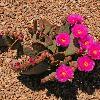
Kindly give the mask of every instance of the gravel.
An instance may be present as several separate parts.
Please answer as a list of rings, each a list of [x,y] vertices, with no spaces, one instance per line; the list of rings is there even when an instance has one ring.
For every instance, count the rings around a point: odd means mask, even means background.
[[[68,15],[69,14],[74,13],[78,13],[84,16],[85,20],[85,23],[88,25],[89,29],[89,33],[95,36],[100,40],[100,1],[98,0],[0,0],[0,32],[7,33],[7,31],[9,31],[11,35],[13,32],[17,32],[21,31],[24,33],[25,33],[27,29],[26,28],[28,24],[31,24],[33,19],[37,19],[43,17],[50,21],[52,24],[56,24],[60,25],[61,23],[61,19]],[[14,72],[11,70],[9,64],[8,66],[8,61],[16,55],[16,51],[10,51],[11,54],[7,53],[1,54],[0,57],[0,100],[63,100],[59,97],[55,96],[53,93],[49,93],[49,92],[48,88],[42,88],[44,89],[40,88],[45,86],[38,86],[35,79],[32,80],[34,80],[34,84],[31,84],[31,83],[29,78],[27,77],[23,78],[22,80],[26,81],[22,84],[21,78],[18,78],[18,74]],[[70,95],[74,95],[75,98],[66,99],[62,99],[65,100],[100,100],[100,89],[95,89],[95,92],[94,92],[90,95],[80,90],[77,91],[79,92],[75,94],[75,96],[73,93]],[[30,82],[30,83],[27,83],[26,80],[29,82]],[[57,91],[59,90],[54,89]]]

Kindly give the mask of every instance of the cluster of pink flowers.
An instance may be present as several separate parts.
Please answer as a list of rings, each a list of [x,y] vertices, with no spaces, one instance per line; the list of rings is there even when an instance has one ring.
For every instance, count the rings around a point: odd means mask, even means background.
[[[83,71],[88,72],[93,70],[95,66],[95,61],[93,60],[100,60],[100,42],[97,41],[97,39],[96,41],[92,35],[88,34],[88,27],[82,23],[83,21],[83,17],[77,14],[72,14],[67,17],[67,22],[72,26],[71,30],[74,37],[75,38],[79,39],[78,40],[79,46],[80,44],[80,50],[78,51],[82,53],[85,49],[87,53],[87,54],[83,56],[79,57],[78,56],[77,63],[77,67],[79,71]],[[73,78],[74,76],[74,72],[70,66],[67,66],[63,64],[61,66],[60,65],[56,71],[56,77],[58,80],[58,81],[62,82],[66,82],[68,80]],[[62,46],[65,47],[69,45],[70,41],[70,37],[68,33],[61,33],[57,35],[56,38],[56,43],[58,46]]]
[[[79,39],[79,43],[81,48],[88,51],[88,57],[89,55],[92,59],[97,60],[99,60],[100,58],[100,42],[98,42],[93,38],[94,37],[89,34],[88,33],[88,29],[86,25],[82,24],[83,18],[82,16],[76,14],[70,14],[72,15],[68,16],[68,19],[67,19],[70,24],[73,23],[70,21],[73,20],[77,20],[73,22],[74,26],[72,28],[72,32],[74,36],[74,37]],[[75,22],[81,22],[79,24]],[[80,18],[78,17],[80,16]],[[71,20],[69,20],[70,18]]]

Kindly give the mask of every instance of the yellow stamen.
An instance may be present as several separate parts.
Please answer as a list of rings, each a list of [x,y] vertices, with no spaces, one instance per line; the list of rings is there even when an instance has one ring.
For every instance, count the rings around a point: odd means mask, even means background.
[[[78,34],[81,34],[82,33],[79,29],[78,32]]]
[[[67,74],[64,72],[60,73],[63,74],[61,75],[65,77]]]
[[[62,37],[61,41],[64,42],[67,40],[63,38]]]
[[[90,43],[87,41],[83,44],[88,45]]]
[[[88,64],[85,60],[84,65],[86,68],[88,65]]]
[[[97,51],[95,50],[94,49],[93,54],[97,54]]]

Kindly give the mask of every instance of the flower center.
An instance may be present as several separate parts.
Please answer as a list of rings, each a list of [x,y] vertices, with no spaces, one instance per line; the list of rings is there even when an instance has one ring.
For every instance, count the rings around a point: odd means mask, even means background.
[[[67,40],[64,38],[62,38],[61,41],[64,42]]]
[[[73,18],[72,22],[76,21],[74,20]]]
[[[96,56],[97,52],[96,49],[95,51],[94,49],[93,54],[95,54]]]
[[[90,43],[87,41],[83,44],[88,45]]]
[[[67,75],[67,73],[63,71],[62,74],[61,72],[62,77],[66,77]]]
[[[79,30],[78,29],[78,34],[82,34],[83,33]]]
[[[88,64],[85,60],[84,65],[86,68],[88,65]]]

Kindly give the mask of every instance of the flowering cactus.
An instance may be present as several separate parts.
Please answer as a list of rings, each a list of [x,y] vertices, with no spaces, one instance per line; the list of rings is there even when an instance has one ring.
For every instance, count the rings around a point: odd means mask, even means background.
[[[6,45],[8,46],[8,50],[11,49],[17,49],[18,56],[16,57],[19,59],[12,59],[12,62],[11,60],[10,64],[12,67],[12,69],[22,74],[30,75],[33,74],[41,74],[45,72],[50,72],[49,75],[48,75],[42,79],[41,80],[42,83],[44,83],[48,81],[58,80],[58,82],[65,82],[73,79],[75,74],[74,72],[78,69],[78,71],[83,71],[88,73],[94,69],[96,64],[95,62],[96,60],[100,60],[100,42],[94,39],[94,38],[92,35],[88,34],[88,30],[87,26],[83,24],[83,17],[77,14],[72,14],[67,17],[67,20],[64,21],[61,26],[53,25],[50,23],[45,19],[41,19],[33,21],[33,25],[27,27],[30,34],[31,35],[30,38],[31,43],[26,46],[26,47],[22,45],[22,41],[25,40],[24,34],[22,34],[22,32],[17,36],[11,35],[13,36],[7,35],[1,37]],[[3,47],[1,44],[0,46]]]

